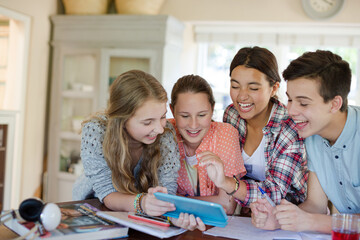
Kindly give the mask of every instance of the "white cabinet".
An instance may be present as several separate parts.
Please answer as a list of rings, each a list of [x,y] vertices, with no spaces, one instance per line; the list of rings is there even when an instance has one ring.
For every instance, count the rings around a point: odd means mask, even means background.
[[[169,94],[174,83],[180,76],[178,65],[182,49],[183,33],[184,26],[181,22],[170,16],[159,15],[155,16],[127,15],[73,16],[51,16],[53,27],[53,36],[51,44],[53,49],[53,55],[51,81],[51,96],[48,150],[47,180],[44,186],[45,200],[55,202],[71,200],[71,187],[79,172],[76,163],[79,159],[81,137],[79,133],[81,126],[81,121],[92,113],[105,109],[108,96],[108,86],[122,72],[132,69],[139,69],[151,73],[161,82]]]

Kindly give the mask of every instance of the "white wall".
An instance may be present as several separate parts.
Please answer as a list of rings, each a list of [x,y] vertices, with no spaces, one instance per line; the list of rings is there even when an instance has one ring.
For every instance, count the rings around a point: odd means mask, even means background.
[[[301,0],[166,0],[164,5],[161,10],[160,14],[169,14],[183,21],[254,21],[295,22],[312,22],[312,20],[306,16],[302,8]],[[332,19],[326,21],[328,22],[349,23],[360,23],[360,16],[359,12],[360,8],[360,0],[345,0],[345,4],[341,12]]]
[[[32,22],[31,29],[29,58],[28,61],[27,84],[25,106],[25,120],[23,146],[24,146],[22,160],[23,160],[21,174],[18,178],[21,178],[20,200],[33,196],[41,183],[41,177],[44,154],[44,139],[47,93],[47,86],[48,80],[50,25],[49,16],[55,14],[57,9],[57,1],[43,0],[33,0],[29,1],[21,0],[0,0],[0,6],[21,13],[30,17]]]
[[[360,0],[346,0],[341,12],[332,18],[320,21],[316,21],[308,17],[303,10],[301,0],[166,0],[159,14],[166,14],[171,15],[182,21],[186,22],[184,38],[184,49],[181,61],[181,75],[190,74],[196,72],[197,64],[195,60],[196,48],[193,31],[194,24],[201,23],[225,22],[233,23],[237,22],[250,23],[275,23],[279,24],[283,23],[310,24],[320,24],[333,25],[360,24]]]

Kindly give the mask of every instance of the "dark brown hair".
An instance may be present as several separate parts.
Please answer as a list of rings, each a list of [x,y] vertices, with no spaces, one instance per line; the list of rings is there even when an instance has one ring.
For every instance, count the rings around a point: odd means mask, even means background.
[[[286,81],[291,81],[300,78],[304,78],[316,80],[320,83],[319,93],[322,97],[325,103],[331,100],[336,96],[341,96],[343,101],[340,111],[346,111],[348,103],[347,97],[350,91],[351,81],[351,70],[348,63],[339,56],[329,51],[318,50],[314,52],[306,52],[301,56],[291,62],[289,66],[283,71],[283,76]]]
[[[214,109],[215,101],[211,87],[207,81],[203,78],[197,75],[185,75],[177,80],[177,81],[173,87],[171,95],[171,102],[170,104],[173,110],[177,102],[178,94],[190,92],[193,93],[204,93],[207,95],[213,111]]]
[[[233,70],[238,66],[244,66],[248,68],[252,68],[256,69],[264,74],[269,83],[272,88],[276,82],[280,83],[281,79],[278,70],[278,66],[275,55],[267,49],[255,46],[256,47],[245,47],[240,49],[234,57],[230,65],[230,71],[229,75],[231,76]]]

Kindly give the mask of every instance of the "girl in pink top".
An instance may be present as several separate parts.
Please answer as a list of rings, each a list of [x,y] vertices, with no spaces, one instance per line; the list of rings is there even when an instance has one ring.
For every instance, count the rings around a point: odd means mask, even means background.
[[[211,120],[213,113],[215,102],[211,88],[207,81],[199,76],[193,75],[188,75],[179,79],[174,86],[172,90],[170,107],[175,119],[168,120],[175,126],[180,152],[181,166],[179,171],[178,186],[178,194],[186,196],[195,197],[199,199],[218,203],[225,207],[227,214],[231,214],[235,211],[236,204],[232,198],[230,193],[226,193],[224,190],[217,188],[208,176],[207,172],[212,170],[205,167],[198,166],[198,161],[197,154],[202,153],[203,157],[220,159],[224,165],[224,171],[226,176],[234,177],[234,186],[236,183],[237,179],[246,174],[246,172],[241,155],[239,143],[239,137],[238,132],[234,127],[227,123],[215,122]]]

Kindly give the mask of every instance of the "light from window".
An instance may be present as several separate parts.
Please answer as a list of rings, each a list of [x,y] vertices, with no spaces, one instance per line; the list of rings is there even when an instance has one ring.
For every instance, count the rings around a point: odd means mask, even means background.
[[[222,121],[222,118],[224,110],[228,105],[232,103],[229,93],[230,87],[229,67],[232,59],[238,50],[243,46],[232,44],[222,44],[214,43],[210,44],[202,43],[199,47],[199,63],[198,74],[206,79],[210,84],[213,90],[216,102],[215,106],[213,119],[216,121]],[[329,50],[339,55],[350,64],[352,71],[352,81],[351,90],[349,96],[349,104],[354,105],[360,105],[360,88],[359,90],[360,80],[358,77],[358,67],[360,64],[360,51],[358,48],[340,47],[320,47],[284,46],[263,46],[273,52],[277,59],[279,65],[280,77],[282,72],[288,65],[290,61],[298,57],[307,51],[315,51],[316,49]],[[287,104],[287,98],[285,93],[286,89],[286,85],[284,81],[281,82],[278,95],[281,102]]]

